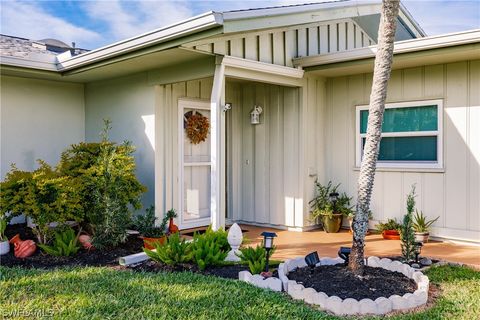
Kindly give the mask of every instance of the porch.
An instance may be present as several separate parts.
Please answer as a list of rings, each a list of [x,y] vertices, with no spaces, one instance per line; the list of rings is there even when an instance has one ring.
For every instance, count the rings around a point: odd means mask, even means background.
[[[250,225],[241,225],[244,237],[250,240],[249,245],[255,245],[261,242],[263,238],[260,234],[264,231],[270,231],[275,232],[278,236],[274,242],[277,248],[272,258],[282,260],[305,255],[313,251],[318,251],[320,256],[336,257],[339,246],[351,246],[351,234],[346,230],[342,230],[338,233],[327,233],[320,229],[304,232],[299,232],[266,228]],[[476,245],[470,245],[436,241],[431,240],[424,245],[421,255],[431,258],[470,265],[480,270],[480,246]],[[365,252],[366,256],[399,256],[401,252],[399,240],[384,240],[380,234],[371,234],[366,237],[366,243]]]

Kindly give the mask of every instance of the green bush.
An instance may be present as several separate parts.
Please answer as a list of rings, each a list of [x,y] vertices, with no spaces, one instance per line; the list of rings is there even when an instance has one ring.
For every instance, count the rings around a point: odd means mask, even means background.
[[[415,189],[413,185],[411,191],[407,197],[407,213],[403,219],[403,223],[400,229],[400,235],[402,254],[403,259],[408,262],[414,259],[415,253],[415,239],[413,221],[413,212],[415,208],[415,196],[416,198]]]
[[[165,243],[161,244],[157,242],[154,243],[155,251],[150,250],[145,248],[143,250],[152,260],[161,262],[168,265],[175,265],[188,262],[192,260],[192,251],[191,244],[185,241],[185,239],[181,239],[179,233],[173,233],[166,239]]]
[[[230,249],[227,238],[227,232],[221,229],[213,231],[210,226],[204,234],[199,234],[195,233],[192,246],[193,255],[193,259],[200,269],[204,271],[207,266],[215,265],[219,265],[223,263]]]
[[[80,245],[78,241],[79,234],[75,234],[75,232],[72,228],[68,228],[62,232],[55,232],[55,238],[52,245],[50,246],[42,244],[39,244],[39,247],[49,254],[55,256],[68,256],[75,255],[78,251],[80,249]]]
[[[46,244],[52,233],[51,223],[55,222],[61,225],[68,221],[74,221],[81,222],[83,218],[83,208],[81,204],[81,199],[78,189],[77,181],[70,177],[61,175],[47,164],[39,159],[39,168],[32,172],[19,171],[14,165],[11,170],[7,175],[5,181],[1,183],[2,215],[5,216],[9,211],[10,217],[24,213],[25,217],[30,217],[34,223],[32,230],[41,244]]]
[[[317,181],[315,181],[316,195],[309,203],[312,210],[311,219],[314,220],[322,216],[327,216],[331,217],[335,214],[341,214],[345,216],[350,216],[353,212],[353,207],[350,203],[352,198],[347,196],[346,192],[340,193],[338,191],[340,184],[333,186],[330,180],[326,186],[321,184]],[[330,197],[333,193],[339,194],[336,201],[332,201]]]
[[[86,229],[91,232],[93,245],[99,248],[110,246],[116,246],[126,240],[127,236],[126,229],[131,223],[133,209],[141,209],[141,196],[147,189],[139,183],[135,175],[136,166],[133,155],[135,148],[127,141],[119,145],[108,140],[108,132],[111,128],[110,121],[105,120],[105,125],[102,135],[102,141],[98,143],[82,143],[72,146],[62,154],[58,169],[60,173],[76,178],[79,182],[82,203],[85,214]]]
[[[0,241],[8,241],[8,239],[5,234],[6,228],[8,223],[6,219],[4,217],[0,217]]]
[[[166,226],[168,219],[167,214],[162,220],[160,226],[156,227],[154,222],[158,219],[155,216],[155,210],[154,206],[150,206],[146,211],[146,214],[142,215],[138,215],[134,217],[133,222],[133,226],[136,230],[140,232],[140,234],[146,237],[153,238],[159,238],[165,235]]]
[[[251,247],[240,248],[240,254],[238,254],[242,262],[248,264],[250,272],[253,274],[259,274],[265,270],[266,262],[266,258],[267,254],[263,244],[255,246],[255,248]],[[274,246],[269,253],[269,257],[273,254],[275,250]]]
[[[378,223],[375,227],[377,231],[382,232],[386,230],[400,230],[401,226],[401,224],[395,219],[388,219],[386,223]]]

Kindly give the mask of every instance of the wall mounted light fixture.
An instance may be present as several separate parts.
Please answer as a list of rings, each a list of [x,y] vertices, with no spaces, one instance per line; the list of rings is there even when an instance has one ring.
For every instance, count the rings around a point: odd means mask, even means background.
[[[263,111],[262,107],[255,105],[253,109],[250,114],[251,119],[251,124],[255,125],[256,124],[260,124],[260,115]]]

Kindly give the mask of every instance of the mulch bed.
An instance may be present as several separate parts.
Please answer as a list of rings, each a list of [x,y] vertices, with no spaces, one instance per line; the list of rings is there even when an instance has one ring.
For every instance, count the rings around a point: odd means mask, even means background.
[[[380,297],[389,297],[392,295],[397,295],[401,296],[407,293],[413,293],[417,288],[416,284],[413,280],[406,277],[401,273],[389,271],[382,268],[374,268],[366,266],[364,275],[361,279],[357,277],[343,265],[333,265],[331,266],[318,266],[313,269],[307,268],[299,268],[289,273],[288,278],[302,284],[306,288],[312,287],[318,292],[323,292],[329,296],[337,296],[343,299],[352,298],[359,300],[366,298],[374,300]]]
[[[118,258],[124,256],[140,252],[142,251],[143,241],[136,236],[130,236],[126,243],[122,244],[120,247],[100,250],[93,250],[89,251],[81,249],[75,256],[69,257],[57,257],[45,254],[38,248],[34,255],[25,259],[19,259],[14,256],[13,246],[8,254],[0,256],[0,265],[8,267],[12,267],[16,266],[26,268],[32,268],[51,269],[68,266],[118,266]],[[24,224],[16,224],[7,226],[6,234],[9,239],[19,233],[22,240],[31,239],[35,239],[35,237],[29,228]]]

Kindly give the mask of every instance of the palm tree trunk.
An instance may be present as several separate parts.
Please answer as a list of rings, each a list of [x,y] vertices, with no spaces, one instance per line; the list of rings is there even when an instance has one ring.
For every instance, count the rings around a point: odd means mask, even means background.
[[[381,128],[382,124],[386,98],[388,81],[390,77],[393,55],[397,16],[399,10],[400,0],[383,0],[382,6],[381,19],[378,34],[378,41],[370,100],[367,132],[360,172],[358,180],[358,189],[356,213],[353,220],[353,238],[352,249],[349,261],[349,267],[352,272],[357,275],[362,275],[364,271],[364,252],[365,236],[368,229],[368,217],[369,207],[374,181],[376,165],[381,137]]]

